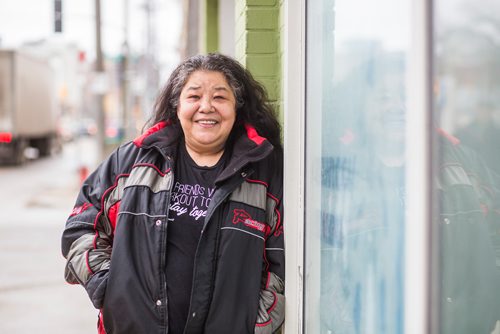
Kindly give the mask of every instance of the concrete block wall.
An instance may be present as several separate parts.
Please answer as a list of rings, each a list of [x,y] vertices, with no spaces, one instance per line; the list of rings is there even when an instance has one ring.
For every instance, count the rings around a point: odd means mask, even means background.
[[[248,69],[257,80],[263,84],[267,91],[269,99],[276,109],[282,121],[282,84],[281,80],[282,74],[282,51],[281,32],[283,28],[281,16],[281,9],[284,0],[235,0],[235,36],[236,42],[235,57],[239,61]]]

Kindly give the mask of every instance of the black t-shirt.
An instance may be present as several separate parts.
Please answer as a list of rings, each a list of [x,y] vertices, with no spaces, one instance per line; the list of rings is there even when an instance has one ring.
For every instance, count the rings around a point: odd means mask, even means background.
[[[217,164],[211,167],[199,167],[188,154],[184,143],[180,143],[175,168],[175,176],[170,203],[169,220],[167,231],[166,275],[168,304],[169,328],[169,334],[182,334],[186,323],[189,309],[193,275],[194,259],[197,246],[209,204],[215,190],[214,183],[216,178],[222,170],[226,159],[224,154]]]

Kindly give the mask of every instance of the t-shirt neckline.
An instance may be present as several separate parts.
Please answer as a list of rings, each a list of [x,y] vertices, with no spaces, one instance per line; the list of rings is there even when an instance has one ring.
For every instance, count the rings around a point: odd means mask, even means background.
[[[211,166],[201,166],[196,163],[187,150],[186,144],[184,140],[182,140],[180,144],[180,158],[185,158],[189,165],[192,167],[202,170],[212,170],[221,167],[225,162],[227,154],[227,149],[225,149],[223,153],[215,165]]]

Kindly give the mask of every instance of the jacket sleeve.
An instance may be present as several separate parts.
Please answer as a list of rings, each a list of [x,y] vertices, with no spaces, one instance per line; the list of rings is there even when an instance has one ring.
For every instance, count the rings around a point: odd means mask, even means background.
[[[62,254],[67,260],[64,273],[66,281],[71,284],[81,284],[86,290],[95,308],[101,308],[103,303],[111,257],[113,238],[113,228],[103,208],[105,199],[118,175],[117,152],[115,152],[92,173],[84,183],[81,188],[74,207],[66,223],[62,236]]]
[[[255,333],[262,334],[274,333],[278,332],[284,322],[285,314],[285,305],[284,286],[285,260],[283,230],[282,176],[281,169],[279,175],[275,179],[278,187],[271,185],[268,195],[267,204],[267,218],[270,229],[265,243],[264,258],[264,268],[262,278],[262,288],[260,292],[259,309],[255,329]]]

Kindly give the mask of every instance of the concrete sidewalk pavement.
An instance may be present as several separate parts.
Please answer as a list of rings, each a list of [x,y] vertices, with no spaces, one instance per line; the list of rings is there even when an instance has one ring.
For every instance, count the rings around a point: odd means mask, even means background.
[[[69,285],[64,280],[64,269],[65,261],[61,254],[61,234],[76,197],[79,185],[78,165],[82,162],[78,155],[87,154],[93,150],[92,142],[66,144],[62,155],[29,162],[25,165],[17,167],[0,167],[0,333],[30,334],[37,333],[66,334],[81,334],[96,333],[97,314],[82,287]]]

